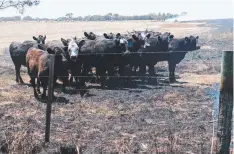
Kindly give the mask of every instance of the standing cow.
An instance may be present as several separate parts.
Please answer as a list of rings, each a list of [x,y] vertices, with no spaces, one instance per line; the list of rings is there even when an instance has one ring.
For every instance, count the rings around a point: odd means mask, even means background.
[[[166,60],[168,61],[169,69],[169,76],[170,82],[174,82],[175,80],[175,69],[176,65],[180,63],[184,58],[187,52],[192,51],[199,49],[198,45],[197,47],[198,41],[199,36],[190,36],[188,37],[187,37],[179,39],[173,39],[169,44],[169,48],[170,52],[168,57],[167,55],[164,60]]]
[[[160,56],[158,52],[164,52],[168,52],[168,46],[170,42],[174,37],[174,35],[169,34],[171,33],[166,32],[166,33],[159,35],[154,35],[152,36],[148,39],[148,43],[151,45],[146,48],[143,48],[138,51],[142,53],[141,56],[141,58],[139,66],[140,66],[140,75],[144,76],[146,72],[146,66],[150,67],[149,68],[149,73],[151,76],[155,73],[154,70],[154,65],[156,65],[158,59],[160,59]],[[161,53],[163,54],[165,53]],[[145,52],[147,53],[144,53]]]
[[[16,74],[16,82],[19,83],[24,83],[24,82],[21,77],[20,72],[21,65],[26,66],[26,55],[28,51],[29,48],[33,47],[42,49],[44,47],[43,45],[45,42],[46,36],[44,37],[40,35],[39,34],[38,38],[37,38],[33,36],[33,39],[37,41],[36,42],[30,41],[26,41],[22,43],[20,42],[12,42],[9,47],[10,55],[13,62],[15,66]]]
[[[66,39],[61,38],[61,40],[63,44],[66,49],[65,50],[67,54],[68,55],[66,55],[69,60],[68,64],[68,68],[71,72],[71,79],[75,78],[76,84],[76,89],[80,88],[79,87],[79,83],[78,78],[81,74],[82,61],[80,60],[79,56],[81,48],[85,43],[86,42],[85,40],[77,41],[77,39],[76,38],[70,39],[64,40]],[[80,84],[80,87],[85,86],[82,84]]]
[[[50,55],[50,54],[54,54],[55,55],[54,72],[54,81],[56,82],[58,76],[62,76],[66,75],[66,72],[64,72],[63,65],[63,60],[65,54],[67,54],[63,52],[65,51],[58,47],[51,48],[47,48],[47,51],[39,49],[33,47],[29,49],[26,55],[26,64],[28,71],[28,73],[31,79],[31,83],[33,87],[34,91],[34,95],[36,98],[40,98],[38,97],[40,94],[41,98],[45,98],[46,96],[46,91],[48,86],[49,74],[49,67],[51,62]],[[43,93],[41,94],[39,87],[41,84],[43,88]],[[37,84],[36,86],[35,79],[37,79]],[[36,88],[37,86],[37,90]]]
[[[92,67],[96,67],[96,72],[97,74],[100,78],[102,87],[104,87],[105,76],[107,70],[109,76],[113,76],[114,74],[114,66],[119,63],[120,63],[122,59],[122,55],[120,55],[126,51],[127,40],[123,39],[124,38],[112,39],[107,39],[103,38],[103,39],[90,40],[86,40],[84,45],[81,47],[80,51],[80,55],[79,57],[82,62],[84,70],[82,75],[87,75],[88,70]]]

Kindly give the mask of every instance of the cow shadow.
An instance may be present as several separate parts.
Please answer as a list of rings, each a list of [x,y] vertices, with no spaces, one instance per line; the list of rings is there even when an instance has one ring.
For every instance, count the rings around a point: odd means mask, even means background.
[[[32,87],[31,83],[20,83],[19,85],[25,86]]]
[[[56,91],[62,93],[70,95],[80,95],[82,97],[88,97],[97,96],[93,94],[90,94],[88,88],[78,89],[71,87],[67,88],[65,89],[67,90],[62,91],[57,89]]]
[[[69,99],[67,99],[64,97],[56,97],[56,95],[54,99],[53,97],[52,103],[62,104],[66,104],[69,103]],[[47,96],[43,98],[36,98],[36,100],[42,103],[43,103],[47,104],[48,102],[48,96]]]

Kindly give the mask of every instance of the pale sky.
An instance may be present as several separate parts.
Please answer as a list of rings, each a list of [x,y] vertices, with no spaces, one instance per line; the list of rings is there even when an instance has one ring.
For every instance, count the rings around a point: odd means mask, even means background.
[[[157,13],[161,12],[170,13],[175,13],[188,12],[188,14],[194,18],[208,19],[223,18],[233,18],[233,0],[41,0],[40,5],[32,8],[27,8],[23,16],[29,15],[33,17],[44,17],[53,18],[65,16],[66,13],[72,13],[76,16],[81,16],[92,15],[97,14],[104,15],[108,13],[117,13],[121,15],[142,15],[152,13]],[[0,10],[0,16],[12,16],[21,15],[15,9],[12,8],[4,10]]]

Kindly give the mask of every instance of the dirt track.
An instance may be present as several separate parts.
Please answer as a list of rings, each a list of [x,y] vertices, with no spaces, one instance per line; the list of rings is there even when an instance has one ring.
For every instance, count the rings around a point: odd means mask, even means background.
[[[60,143],[75,144],[86,153],[112,153],[116,152],[123,153],[168,153],[171,151],[173,153],[209,153],[212,141],[212,133],[213,121],[212,112],[214,108],[215,98],[215,86],[219,81],[219,76],[221,64],[221,50],[232,50],[233,34],[231,30],[232,26],[229,20],[221,21],[209,21],[202,23],[177,23],[159,24],[147,22],[139,22],[134,23],[137,28],[131,26],[132,23],[125,22],[121,23],[108,23],[107,31],[103,23],[98,23],[95,28],[95,32],[102,32],[106,31],[119,32],[123,32],[128,29],[130,30],[144,27],[148,24],[148,28],[160,31],[169,31],[177,37],[193,34],[199,35],[199,42],[202,46],[200,50],[188,53],[185,58],[176,68],[177,83],[168,85],[170,84],[164,79],[168,77],[167,68],[167,63],[163,62],[156,65],[155,69],[163,76],[159,81],[160,85],[146,85],[140,84],[135,88],[126,88],[119,90],[108,90],[100,89],[98,85],[89,87],[89,97],[81,97],[76,93],[71,90],[71,94],[65,94],[61,93],[57,90],[60,99],[53,103],[51,137],[51,143],[45,149],[41,146],[44,136],[45,112],[45,105],[34,98],[32,88],[25,85],[17,85],[15,82],[15,74],[13,65],[7,50],[3,51],[0,57],[0,118],[1,122],[0,129],[0,146],[8,140],[9,150],[17,150],[20,146],[20,142],[26,146],[22,149],[28,152],[31,147],[43,153],[52,153],[58,150]],[[63,23],[54,28],[55,23],[40,23],[35,26],[35,23],[21,23],[18,30],[14,24],[8,26],[8,28],[15,28],[15,32],[9,31],[6,27],[6,23],[0,23],[0,28],[5,27],[4,33],[0,35],[0,48],[5,48],[13,40],[21,41],[29,38],[33,35],[33,31],[37,31],[35,35],[45,31],[50,40],[77,34],[80,38],[83,30],[81,27],[77,33],[71,30],[77,25],[81,25],[88,30],[92,30],[94,23],[89,23]],[[25,81],[29,82],[25,67],[22,72]],[[27,34],[19,35],[25,30],[27,26],[33,28],[27,31]],[[55,33],[58,28],[60,33]]]

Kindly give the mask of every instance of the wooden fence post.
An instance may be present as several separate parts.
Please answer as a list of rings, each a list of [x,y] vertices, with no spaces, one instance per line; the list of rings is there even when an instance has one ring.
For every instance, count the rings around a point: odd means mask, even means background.
[[[49,71],[49,75],[48,92],[48,99],[46,113],[46,121],[45,138],[45,142],[49,142],[50,136],[50,129],[51,113],[51,104],[53,100],[53,95],[54,73],[54,67],[55,59],[55,55],[50,55]]]
[[[221,75],[220,94],[219,114],[218,121],[217,143],[217,154],[229,154],[230,152],[231,133],[232,127],[232,121],[233,101],[233,51],[223,51],[222,56],[222,62]]]

